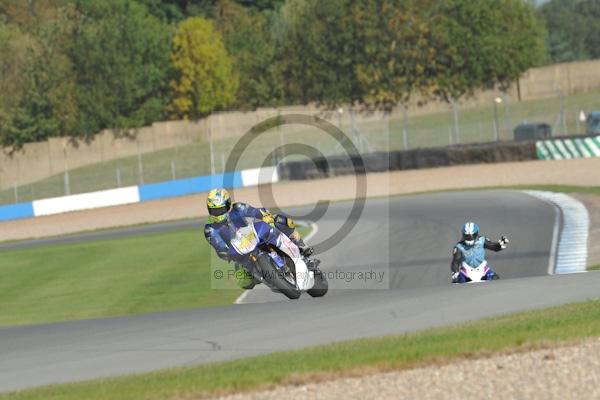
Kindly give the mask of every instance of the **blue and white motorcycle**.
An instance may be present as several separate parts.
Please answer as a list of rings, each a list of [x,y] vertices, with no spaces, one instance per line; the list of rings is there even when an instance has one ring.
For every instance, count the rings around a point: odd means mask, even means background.
[[[307,264],[306,259],[302,257],[298,248],[288,237],[280,232],[275,238],[271,226],[263,222],[258,221],[237,229],[230,241],[232,247],[238,255],[243,257],[251,263],[253,267],[252,273],[255,277],[275,291],[283,294],[290,299],[298,299],[303,291],[314,297],[322,297],[328,292],[328,283],[325,276],[317,267],[317,263],[309,262],[310,268]]]

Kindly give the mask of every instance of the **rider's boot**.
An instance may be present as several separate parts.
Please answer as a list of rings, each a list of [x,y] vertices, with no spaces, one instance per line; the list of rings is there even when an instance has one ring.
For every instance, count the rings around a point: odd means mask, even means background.
[[[248,271],[243,265],[235,263],[235,267],[236,273],[235,275],[238,286],[246,290],[250,290],[254,288],[258,284],[262,283],[261,277],[253,273]]]
[[[310,257],[314,252],[314,248],[306,245],[304,241],[300,238],[296,230],[293,235],[290,238],[299,249],[300,253],[303,257]]]
[[[317,270],[319,265],[320,265],[320,261],[319,259],[311,258],[304,257],[304,260],[307,266],[308,270],[313,270],[311,271]]]
[[[456,283],[458,282],[459,272],[453,272],[451,276],[451,283]]]

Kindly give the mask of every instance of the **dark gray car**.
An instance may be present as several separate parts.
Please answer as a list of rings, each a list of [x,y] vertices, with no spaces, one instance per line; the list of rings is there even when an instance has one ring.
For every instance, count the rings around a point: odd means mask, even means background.
[[[590,135],[595,134],[600,134],[600,112],[591,112],[590,114],[589,112],[586,122],[586,133]]]
[[[529,140],[537,140],[549,138],[552,136],[552,131],[551,126],[545,123],[526,123],[518,126],[514,129],[514,139],[518,141]]]

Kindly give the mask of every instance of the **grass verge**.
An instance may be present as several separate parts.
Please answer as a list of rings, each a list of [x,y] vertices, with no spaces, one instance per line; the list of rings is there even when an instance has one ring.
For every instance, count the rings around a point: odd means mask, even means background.
[[[559,185],[530,185],[526,186],[510,186],[504,188],[509,188],[521,190],[538,190],[555,192],[566,193],[572,193],[589,194],[600,195],[600,186],[581,186]]]
[[[0,326],[18,325],[110,316],[138,314],[149,312],[231,304],[241,292],[232,279],[215,282],[211,278],[216,269],[222,269],[225,277],[230,276],[227,271],[233,267],[212,257],[212,250],[204,238],[201,229],[190,229],[181,231],[155,234],[147,234],[134,237],[45,246],[28,249],[2,251],[0,271]],[[219,289],[213,289],[215,283]]]
[[[275,353],[269,355],[193,367],[179,368],[151,373],[71,384],[59,385],[2,395],[0,399],[106,399],[150,399],[189,398],[265,388],[278,384],[299,383],[341,376],[348,376],[395,369],[404,369],[435,362],[447,362],[460,357],[481,357],[500,351],[522,351],[549,346],[566,341],[573,341],[600,335],[600,300],[586,302],[498,317],[461,325],[396,336],[349,341],[298,351]]]
[[[233,264],[227,264],[217,258],[203,236],[203,232],[199,228],[156,234],[146,234],[125,238],[42,246],[29,249],[3,251],[0,269],[0,326],[7,326],[53,322],[67,320],[137,314],[151,312],[232,304],[242,291],[237,287],[233,274]],[[311,231],[310,227],[299,226],[298,230],[303,237]],[[218,270],[223,272],[221,280],[214,279]]]

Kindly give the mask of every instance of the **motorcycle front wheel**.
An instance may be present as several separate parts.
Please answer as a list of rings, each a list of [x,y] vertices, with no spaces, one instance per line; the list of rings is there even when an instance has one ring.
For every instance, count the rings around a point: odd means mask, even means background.
[[[277,290],[290,299],[298,299],[302,292],[294,285],[289,282],[285,277],[285,273],[283,269],[279,269],[273,264],[272,260],[268,255],[263,253],[258,256],[256,263],[261,272],[264,279],[269,286]]]

